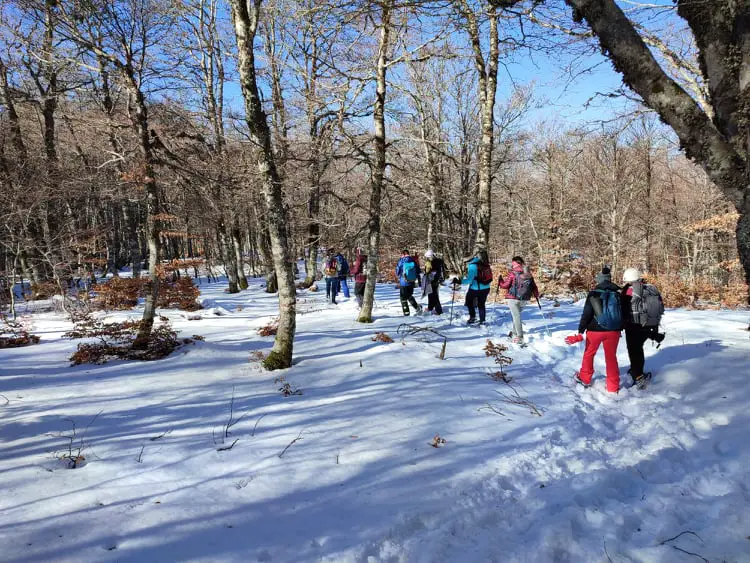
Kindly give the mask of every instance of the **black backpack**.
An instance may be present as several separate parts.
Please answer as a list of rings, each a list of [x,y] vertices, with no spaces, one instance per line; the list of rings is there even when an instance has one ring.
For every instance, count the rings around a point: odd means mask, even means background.
[[[664,312],[664,304],[660,293],[656,287],[650,284],[640,283],[635,283],[630,287],[632,288],[631,309],[632,322],[643,327],[658,327]]]
[[[509,294],[519,300],[528,300],[532,297],[535,284],[533,277],[530,273],[525,272],[521,273],[515,272],[513,282],[509,290]]]

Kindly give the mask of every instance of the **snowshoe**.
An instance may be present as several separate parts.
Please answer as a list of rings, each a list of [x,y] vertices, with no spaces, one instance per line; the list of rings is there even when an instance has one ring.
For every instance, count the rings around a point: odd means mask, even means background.
[[[588,383],[588,384],[582,381],[580,377],[578,372],[576,372],[574,376],[574,381],[578,384],[582,385],[585,389],[592,387],[592,383]]]
[[[652,378],[652,372],[646,372],[639,377],[634,379],[634,385],[640,390],[645,390],[648,386]]]

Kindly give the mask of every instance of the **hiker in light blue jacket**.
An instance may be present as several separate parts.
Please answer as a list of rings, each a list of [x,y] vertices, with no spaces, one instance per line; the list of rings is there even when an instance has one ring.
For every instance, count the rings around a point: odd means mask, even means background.
[[[486,319],[486,311],[485,304],[490,291],[490,287],[492,280],[492,273],[487,252],[483,250],[478,252],[468,263],[467,275],[462,284],[468,285],[468,289],[466,293],[465,305],[468,309],[469,315],[468,324],[473,324],[477,322],[475,309],[479,310],[479,324],[484,323]]]
[[[422,308],[413,296],[415,286],[420,284],[421,269],[418,262],[412,257],[407,249],[404,249],[395,271],[396,276],[399,281],[400,291],[400,300],[404,316],[410,316],[409,303],[413,306],[417,313],[422,313]]]

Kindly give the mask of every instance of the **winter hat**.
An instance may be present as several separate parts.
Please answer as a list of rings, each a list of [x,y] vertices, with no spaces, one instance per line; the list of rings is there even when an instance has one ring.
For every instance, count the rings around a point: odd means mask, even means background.
[[[430,249],[429,249],[424,253],[425,258],[430,259],[434,257],[434,252]]]
[[[596,275],[595,279],[597,284],[601,284],[605,282],[611,282],[611,271],[608,266],[604,266],[599,274]]]
[[[635,268],[627,268],[623,273],[623,281],[626,283],[633,283],[639,281],[641,277],[639,271]]]

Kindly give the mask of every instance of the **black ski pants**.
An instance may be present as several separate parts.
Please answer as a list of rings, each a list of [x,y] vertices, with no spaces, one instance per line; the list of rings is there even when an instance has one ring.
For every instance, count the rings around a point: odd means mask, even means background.
[[[421,307],[414,297],[413,295],[414,291],[414,284],[406,286],[400,286],[400,301],[402,306],[403,314],[406,316],[410,315],[409,303],[413,306],[416,311],[421,311]]]
[[[432,283],[431,286],[432,291],[428,296],[428,311],[435,311],[435,314],[442,315],[443,309],[439,297],[439,293],[440,283]]]
[[[469,289],[466,294],[465,305],[468,309],[470,320],[475,318],[475,308],[477,308],[479,312],[479,322],[485,322],[486,318],[486,309],[485,305],[490,291],[489,287],[488,289]]]
[[[635,379],[643,375],[645,362],[644,347],[645,342],[651,336],[653,331],[651,328],[647,328],[636,325],[628,325],[625,329],[626,342],[630,363],[630,374]]]

